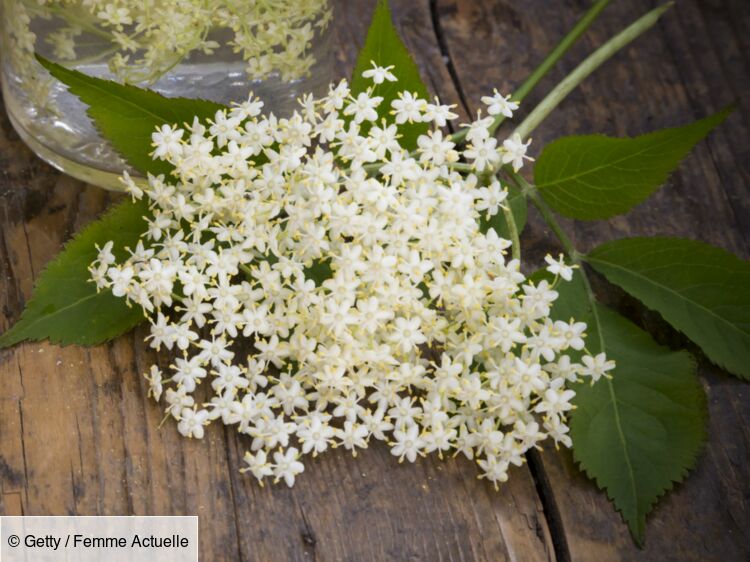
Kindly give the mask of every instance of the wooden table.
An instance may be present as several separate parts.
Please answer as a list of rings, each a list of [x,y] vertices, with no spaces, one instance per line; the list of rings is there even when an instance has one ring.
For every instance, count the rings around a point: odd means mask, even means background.
[[[96,348],[58,347],[38,342],[0,352],[0,511],[5,514],[199,514],[202,560],[428,560],[594,560],[720,560],[724,562],[750,560],[750,388],[709,363],[698,352],[701,378],[710,402],[710,440],[694,472],[649,516],[646,550],[636,548],[607,498],[573,466],[569,452],[532,454],[499,493],[477,478],[476,468],[466,461],[421,460],[414,465],[399,465],[384,446],[375,445],[355,459],[341,451],[310,462],[295,488],[260,486],[238,472],[244,441],[216,424],[199,443],[179,436],[172,422],[158,428],[162,413],[148,398],[142,374],[153,357],[143,351],[141,331]],[[738,99],[740,110],[700,146],[660,192],[626,216],[603,223],[569,225],[584,250],[601,241],[636,233],[685,236],[711,242],[750,258],[750,111],[750,11],[745,0],[682,0],[660,24],[587,81],[535,134],[535,149],[562,134],[579,133],[633,134],[694,120]],[[495,87],[509,93],[586,9],[586,0],[392,0],[398,24],[433,92],[456,104],[463,118],[475,112],[479,96]],[[0,149],[0,331],[17,319],[37,275],[73,233],[98,215],[115,196],[57,173],[26,149],[3,114]],[[614,0],[597,24],[524,105],[525,112],[586,53],[655,4],[646,0]],[[336,20],[340,74],[348,76],[375,0],[341,0]],[[659,318],[616,290],[598,284],[604,299],[670,346],[691,345]],[[526,260],[538,260],[555,245],[539,218],[533,215],[523,237]]]

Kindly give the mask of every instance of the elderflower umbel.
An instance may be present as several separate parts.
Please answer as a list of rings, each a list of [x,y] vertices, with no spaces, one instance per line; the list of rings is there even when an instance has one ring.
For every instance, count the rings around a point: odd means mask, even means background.
[[[153,398],[165,397],[167,410],[185,436],[200,438],[206,425],[218,420],[248,437],[247,470],[260,481],[269,478],[291,485],[304,469],[303,458],[340,446],[355,453],[374,440],[386,442],[395,458],[412,462],[422,455],[461,453],[477,462],[483,476],[496,485],[507,480],[509,466],[522,464],[524,453],[547,439],[569,447],[566,420],[574,393],[566,383],[604,375],[614,367],[604,356],[570,355],[583,350],[586,324],[549,318],[558,294],[549,282],[531,283],[520,271],[520,262],[507,258],[510,244],[484,223],[499,212],[508,194],[499,181],[477,173],[496,170],[502,160],[524,164],[520,138],[498,145],[485,129],[493,121],[484,117],[469,125],[468,147],[461,151],[437,128],[454,117],[449,108],[403,91],[390,106],[396,123],[421,122],[431,126],[412,153],[399,144],[399,126],[377,121],[382,100],[376,87],[391,71],[375,67],[366,73],[375,83],[369,91],[352,96],[346,82],[331,86],[327,97],[300,99],[301,110],[284,119],[261,113],[262,105],[254,100],[217,114],[207,126],[196,120],[186,128],[163,127],[153,134],[154,155],[175,165],[171,177],[148,177],[148,185],[135,189],[133,179],[123,178],[134,198],[146,198],[152,211],[149,230],[128,259],[117,263],[108,243],[91,267],[93,281],[143,308],[151,321],[150,346],[170,350],[173,360],[165,374],[154,366],[147,375]],[[550,258],[548,267],[562,279],[569,278],[568,265]],[[470,161],[476,173],[460,174],[452,164]],[[502,107],[502,96],[487,101]]]

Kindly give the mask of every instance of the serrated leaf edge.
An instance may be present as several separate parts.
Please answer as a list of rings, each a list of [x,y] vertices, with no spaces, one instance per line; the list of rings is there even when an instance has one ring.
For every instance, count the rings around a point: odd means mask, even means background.
[[[16,322],[0,336],[0,349],[4,349],[25,341],[31,341],[35,342],[47,340],[51,343],[64,346],[73,345],[96,345],[111,341],[119,335],[115,335],[99,340],[95,340],[84,343],[72,340],[68,341],[61,337],[50,336],[46,337],[32,336],[19,339],[12,336],[17,327],[25,330],[27,326],[21,325],[27,313],[36,301],[38,288],[48,270],[59,264],[69,246],[77,240],[85,230],[103,222],[121,206],[130,201],[125,201],[108,209],[98,218],[87,224],[85,228],[63,243],[62,247],[52,260],[47,263],[38,276],[34,283],[31,296],[24,304],[23,312]],[[123,333],[127,333],[147,318],[144,315],[143,319],[128,327]],[[78,300],[77,304],[100,294],[98,292]],[[29,325],[35,325],[36,321]],[[68,304],[65,308],[72,306]]]
[[[715,119],[715,123],[711,127],[694,145],[690,147],[683,158],[686,158],[699,142],[704,139],[717,127],[726,120],[737,107],[734,103],[717,112],[688,124],[669,127],[633,136],[625,136],[613,137],[599,133],[584,135],[572,135],[559,138],[553,141],[544,148],[547,150],[573,140],[588,139],[597,139],[616,142],[636,140],[685,128],[700,122]],[[626,209],[622,211],[609,212],[602,214],[598,212],[572,213],[567,210],[562,210],[553,205],[558,212],[570,218],[581,220],[602,220],[629,212],[634,207],[644,202],[664,185],[676,171],[676,169],[660,174],[661,178],[656,188],[644,197],[640,198]],[[535,181],[536,186],[545,199],[550,198],[559,202],[560,198],[550,193],[544,188],[566,181],[595,172],[609,166],[609,164],[585,172],[585,174],[577,174],[554,182],[540,183]],[[617,163],[633,156],[628,154],[628,157],[614,162]]]
[[[736,372],[727,365],[724,361],[705,349],[691,337],[674,324],[659,311],[644,303],[646,307],[660,315],[670,326],[695,344],[709,360],[719,367],[743,380],[750,380],[750,376]],[[708,247],[735,259],[742,259],[729,251],[720,247],[700,241],[686,238],[670,236],[654,236],[652,237],[629,237],[619,239],[611,242],[626,240],[648,240],[657,239],[675,242],[690,242]],[[647,278],[606,261],[608,266],[620,269],[674,294],[683,299],[681,295],[669,287],[653,282]],[[598,270],[593,263],[597,259],[592,260],[589,253],[582,258],[588,263],[609,282],[616,285],[635,298],[638,298],[614,280],[610,279],[609,275]],[[720,320],[722,324],[729,325],[732,331],[738,331],[743,335],[747,335],[732,323],[717,315],[709,309],[696,303],[696,306],[712,316]]]
[[[152,171],[157,174],[167,172],[166,168],[172,167],[166,162],[154,160],[154,165],[164,167],[165,170],[149,170],[135,164],[123,153],[117,145],[101,127],[97,113],[98,109],[84,101],[76,90],[84,85],[99,92],[105,96],[113,95],[101,86],[102,82],[117,87],[126,89],[131,88],[160,98],[166,102],[174,101],[212,104],[212,110],[218,111],[229,109],[224,104],[201,98],[167,97],[160,93],[147,88],[141,88],[128,84],[123,84],[110,80],[89,76],[78,71],[53,62],[35,53],[35,57],[48,73],[64,84],[70,94],[73,95],[86,105],[85,111],[96,131],[111,144],[121,158],[139,172],[145,174]],[[174,123],[136,103],[130,100],[127,96],[117,95],[116,99],[152,117],[160,125],[167,124],[171,125],[184,126],[189,123]],[[81,83],[71,84],[63,78],[72,77]],[[144,156],[150,156],[149,152]]]
[[[701,434],[699,438],[699,442],[694,451],[690,452],[687,466],[681,467],[678,474],[669,476],[669,480],[663,489],[649,501],[643,514],[643,519],[632,522],[628,521],[622,508],[618,505],[617,501],[610,493],[607,487],[586,465],[584,461],[579,458],[573,442],[573,459],[580,469],[589,479],[594,481],[598,489],[604,492],[630,530],[632,537],[641,548],[645,543],[645,519],[661,498],[674,489],[674,485],[683,482],[685,478],[695,466],[699,455],[704,448],[707,440],[707,430],[705,421],[701,426]],[[701,391],[699,393],[700,409],[703,419],[707,419],[708,410],[706,397],[700,386],[700,382],[697,377],[697,360],[688,350],[681,350],[677,352],[683,352],[690,363],[690,374],[696,377],[696,384]],[[617,427],[623,448],[627,454],[628,450],[619,417],[619,409],[611,380],[605,378],[604,382],[608,385],[609,394],[614,409],[617,413]],[[597,325],[597,331],[602,342],[602,351],[606,350],[601,324],[598,313],[592,311],[592,316]],[[637,481],[628,460],[628,470],[630,474],[633,490],[637,489]],[[675,351],[654,341],[655,345],[675,353]],[[635,505],[638,506],[638,496],[635,492]],[[597,302],[593,308],[605,306]],[[643,331],[640,327],[636,326],[639,330]]]

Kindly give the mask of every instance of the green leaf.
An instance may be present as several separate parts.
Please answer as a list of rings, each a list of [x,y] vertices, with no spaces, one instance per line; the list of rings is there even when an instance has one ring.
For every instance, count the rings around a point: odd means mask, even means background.
[[[420,78],[419,70],[412,57],[400,38],[392,20],[391,12],[387,0],[379,0],[374,12],[365,43],[358,56],[350,86],[355,97],[373,85],[372,81],[363,77],[362,73],[371,68],[373,62],[382,67],[393,66],[392,72],[398,78],[397,82],[388,82],[375,86],[375,95],[384,97],[378,109],[379,117],[391,121],[391,102],[396,99],[399,92],[406,91],[417,94],[420,98],[429,99],[429,91]],[[426,133],[429,127],[426,123],[402,124],[399,129],[402,136],[401,143],[408,151],[417,147],[416,141],[419,135]]]
[[[662,130],[633,138],[611,138],[599,135],[565,137],[553,142],[544,149],[535,166],[535,182],[546,202],[560,213],[569,217],[585,220],[603,219],[624,213],[647,198],[661,186],[691,149],[730,114],[733,108],[728,108],[707,118],[682,127]]]
[[[325,281],[332,278],[333,276],[332,270],[330,265],[330,261],[316,261],[309,267],[304,269],[304,274],[307,279],[312,279],[316,284],[318,286],[322,285]]]
[[[705,395],[695,373],[695,362],[687,351],[672,351],[655,343],[647,333],[605,306],[595,304],[595,315],[587,342],[590,350],[598,352],[602,347],[617,364],[610,379],[604,379],[594,384],[584,383],[573,385],[577,394],[573,401],[576,407],[570,421],[570,432],[573,443],[574,458],[589,477],[605,490],[627,523],[634,539],[642,545],[644,541],[646,516],[661,496],[684,478],[693,467],[706,438],[706,412]]]
[[[561,282],[556,288],[559,296],[552,309],[552,318],[567,321],[571,318],[588,323],[586,346],[592,355],[603,351],[617,363],[611,378],[602,379],[592,385],[587,382],[573,385],[575,409],[570,420],[574,457],[586,474],[605,490],[627,523],[635,540],[641,545],[644,540],[645,518],[659,497],[684,478],[688,470],[694,467],[697,456],[705,440],[706,411],[705,396],[695,372],[695,359],[686,351],[675,352],[655,343],[648,334],[618,314],[599,303],[591,304],[581,273],[576,270],[572,282]],[[531,279],[550,278],[549,274],[537,272]]]
[[[192,123],[195,116],[202,120],[213,118],[216,112],[226,106],[213,102],[199,99],[177,98],[168,98],[149,90],[89,76],[80,72],[66,68],[36,55],[39,62],[58,80],[66,85],[71,93],[75,95],[88,106],[87,113],[101,133],[123,157],[127,162],[142,173],[167,174],[173,168],[168,162],[152,159],[150,154],[153,150],[151,136],[157,127],[166,124],[177,124]]]
[[[712,361],[734,374],[750,380],[750,262],[741,259],[724,250],[699,242],[684,239],[652,237],[627,239],[610,242],[597,248],[586,257],[587,261],[611,282],[618,285],[651,308],[657,311],[671,324],[698,344]]]
[[[510,206],[519,236],[523,231],[527,221],[527,202],[521,191],[517,188],[513,186],[508,186],[508,197],[505,204]],[[488,218],[486,213],[482,215],[480,223],[480,229],[482,233],[486,233],[492,227],[499,236],[506,239],[510,239],[510,232],[503,212],[502,211]]]
[[[591,319],[591,308],[587,291],[581,275],[579,271],[574,270],[573,278],[570,282],[559,280],[554,289],[559,295],[552,308],[551,317],[554,320],[568,321],[572,318],[589,323]],[[527,278],[536,285],[544,279],[551,284],[556,276],[544,269],[539,269]],[[587,346],[591,347],[587,339]]]
[[[128,307],[124,299],[115,297],[108,291],[97,293],[95,285],[90,279],[88,268],[97,255],[96,245],[102,246],[112,239],[114,243],[113,252],[119,261],[127,257],[126,246],[135,247],[141,234],[148,229],[144,217],[149,212],[145,203],[126,201],[111,209],[100,219],[90,224],[74,237],[48,266],[37,281],[33,294],[18,322],[0,337],[0,348],[7,347],[25,340],[39,341],[47,338],[53,343],[64,344],[95,345],[111,339],[130,330],[144,319],[144,312],[136,306]]]

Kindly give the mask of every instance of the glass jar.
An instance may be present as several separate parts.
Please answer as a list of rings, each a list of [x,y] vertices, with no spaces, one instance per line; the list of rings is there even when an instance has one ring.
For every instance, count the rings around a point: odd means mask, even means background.
[[[321,93],[332,78],[333,64],[329,27],[332,16],[329,0],[1,0],[3,8],[2,35],[2,88],[7,114],[18,133],[39,156],[62,171],[87,182],[111,189],[120,189],[119,174],[128,167],[97,131],[85,113],[86,107],[36,61],[34,53],[85,74],[150,88],[164,95],[207,99],[226,104],[244,101],[251,92],[266,102],[266,109],[280,116],[291,113],[298,97],[303,92]]]

